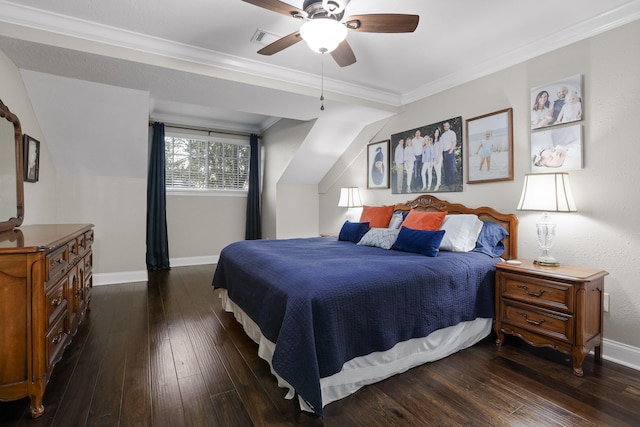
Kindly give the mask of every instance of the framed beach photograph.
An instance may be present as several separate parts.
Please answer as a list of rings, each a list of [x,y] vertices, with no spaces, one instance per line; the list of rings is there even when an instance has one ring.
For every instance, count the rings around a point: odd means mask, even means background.
[[[367,188],[373,189],[378,188],[389,188],[389,153],[390,139],[373,143],[367,145]]]
[[[466,122],[466,150],[467,158],[465,163],[467,175],[467,183],[470,184],[513,180],[513,139],[512,108],[509,108],[469,119]]]
[[[564,127],[549,129],[531,134],[531,171],[535,173],[543,173],[548,172],[578,170],[583,168],[582,145],[582,125],[573,125]]]
[[[37,182],[39,178],[39,164],[40,142],[37,140],[25,134],[24,133],[23,139],[24,179],[25,182]]]
[[[557,81],[540,86],[532,88],[530,94],[531,129],[534,130],[560,124],[568,123],[583,120],[584,116],[584,100],[582,90],[582,75],[575,75]]]
[[[411,129],[391,135],[391,151],[392,155],[391,180],[392,194],[451,192],[463,192],[463,167],[462,118],[461,116]]]

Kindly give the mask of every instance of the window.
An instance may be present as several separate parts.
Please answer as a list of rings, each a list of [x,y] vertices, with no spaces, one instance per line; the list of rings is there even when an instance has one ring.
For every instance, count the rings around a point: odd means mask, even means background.
[[[213,139],[207,137],[191,136],[173,136],[165,136],[166,188],[173,190],[236,190],[244,191],[248,190],[250,145],[235,140]]]

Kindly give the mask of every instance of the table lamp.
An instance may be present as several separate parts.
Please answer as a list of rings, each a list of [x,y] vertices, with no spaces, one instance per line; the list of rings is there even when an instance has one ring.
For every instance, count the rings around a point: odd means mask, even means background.
[[[353,222],[353,208],[363,207],[362,206],[358,187],[343,187],[341,189],[340,198],[338,203],[338,207],[347,207],[348,209],[346,219]]]
[[[517,210],[543,211],[540,222],[536,224],[537,230],[537,237],[542,253],[534,260],[535,264],[546,266],[560,266],[559,262],[549,253],[554,243],[556,226],[551,220],[549,212],[572,212],[577,211],[573,198],[569,182],[569,175],[565,173],[547,173],[543,174],[526,174],[523,189]]]

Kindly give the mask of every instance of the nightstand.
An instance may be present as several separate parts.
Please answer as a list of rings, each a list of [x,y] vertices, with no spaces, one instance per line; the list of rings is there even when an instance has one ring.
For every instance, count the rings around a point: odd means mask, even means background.
[[[582,364],[586,355],[593,349],[598,362],[602,361],[604,278],[608,273],[603,270],[570,266],[548,267],[539,266],[528,260],[522,260],[521,265],[514,265],[503,262],[496,264],[495,323],[494,328],[497,335],[496,345],[501,346],[504,341],[504,333],[520,337],[528,343],[537,347],[547,346],[572,356],[573,373],[578,376],[583,376]]]

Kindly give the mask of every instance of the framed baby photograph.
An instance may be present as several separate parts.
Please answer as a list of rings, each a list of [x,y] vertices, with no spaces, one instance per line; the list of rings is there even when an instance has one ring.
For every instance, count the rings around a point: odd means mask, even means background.
[[[582,145],[582,125],[571,125],[532,133],[531,138],[531,171],[535,173],[556,172],[575,170],[583,169]]]
[[[470,184],[513,180],[513,140],[512,107],[466,120],[466,128],[467,144],[466,149],[467,161],[465,162],[467,175],[467,183]]]
[[[584,100],[582,90],[582,75],[575,75],[557,81],[540,86],[532,88],[530,94],[531,129],[534,130],[560,124],[568,123],[583,120],[584,116]]]
[[[367,187],[371,189],[382,188],[389,188],[389,155],[390,139],[378,142],[368,144],[367,149]]]

